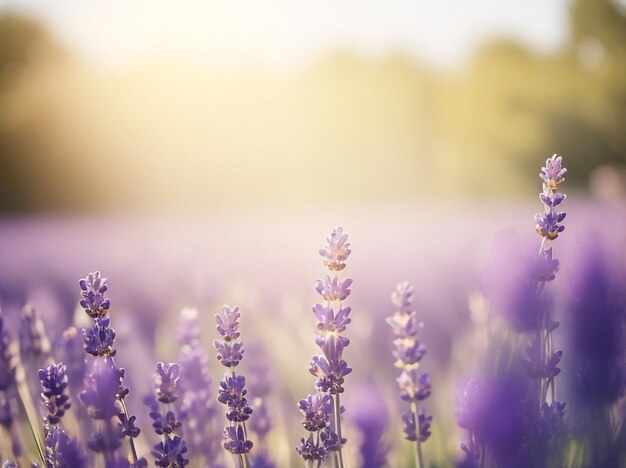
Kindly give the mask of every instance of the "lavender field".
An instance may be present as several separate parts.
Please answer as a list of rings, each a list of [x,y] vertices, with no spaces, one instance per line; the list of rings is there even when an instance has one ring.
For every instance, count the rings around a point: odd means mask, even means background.
[[[626,459],[625,348],[624,206],[613,203],[589,203],[573,194],[563,200],[559,160],[548,160],[536,186],[543,187],[540,200],[529,194],[529,202],[416,207],[386,206],[348,212],[252,213],[244,218],[123,218],[3,220],[0,230],[0,292],[2,296],[2,449],[5,466],[101,466],[392,466],[525,466],[620,467]],[[319,227],[318,219],[331,219],[343,228]]]
[[[0,467],[5,468],[384,468],[626,468],[626,0],[428,0],[287,2],[283,0],[214,2],[151,0],[93,2],[86,0],[0,0]]]

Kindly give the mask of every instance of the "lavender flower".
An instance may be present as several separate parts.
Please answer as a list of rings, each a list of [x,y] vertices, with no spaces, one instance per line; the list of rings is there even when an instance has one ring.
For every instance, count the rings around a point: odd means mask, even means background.
[[[118,404],[118,396],[123,387],[123,380],[125,373],[124,369],[118,369],[112,364],[110,360],[99,360],[94,361],[90,372],[85,381],[85,390],[79,394],[79,398],[85,406],[91,418],[98,420],[109,420],[118,415],[121,410]]]
[[[6,391],[15,381],[15,372],[16,368],[15,361],[11,348],[11,339],[9,334],[5,327],[4,318],[0,312],[0,391]]]
[[[236,455],[244,456],[244,455],[249,453],[252,448],[253,444],[251,441],[247,440],[242,426],[238,425],[234,426],[229,426],[224,429],[224,448],[228,451]]]
[[[321,341],[321,347],[324,354],[313,356],[310,366],[310,373],[314,376],[318,378],[316,385],[321,391],[333,395],[337,395],[344,392],[343,386],[346,375],[350,374],[352,370],[342,358],[344,346],[344,342],[341,338],[334,335],[331,335]]]
[[[115,330],[110,327],[110,319],[106,317],[94,319],[92,327],[83,329],[83,345],[86,352],[91,355],[104,357],[108,356],[112,357],[115,356],[116,352],[114,345],[116,334]]]
[[[348,235],[344,233],[342,228],[338,227],[332,231],[331,235],[327,238],[326,245],[318,251],[324,259],[324,263],[330,271],[339,271],[344,269],[346,265],[345,263],[351,252],[350,245],[347,241]]]
[[[159,362],[156,366],[156,371],[153,377],[155,400],[153,396],[144,401],[150,406],[150,413],[156,433],[163,436],[163,440],[155,446],[152,452],[157,466],[172,468],[183,467],[190,462],[183,456],[188,450],[182,437],[182,423],[171,405],[179,399],[179,366],[175,363],[166,364]],[[166,406],[164,414],[160,409],[157,401]]]
[[[160,442],[154,446],[152,453],[155,459],[156,466],[166,468],[181,468],[187,465],[190,462],[184,456],[188,450],[183,440],[179,436],[175,436],[172,438],[166,437],[165,440]]]
[[[312,434],[302,439],[297,451],[304,460],[322,462],[330,452],[337,452],[337,465],[343,467],[342,446],[346,441],[341,432],[341,412],[340,394],[344,392],[344,379],[352,370],[343,359],[343,351],[350,343],[349,339],[341,335],[351,322],[350,313],[352,308],[341,305],[349,296],[351,292],[352,278],[340,280],[336,273],[346,268],[346,261],[351,253],[348,235],[344,233],[342,227],[337,227],[326,240],[326,245],[318,251],[331,275],[326,274],[323,280],[318,280],[315,289],[324,299],[324,303],[315,303],[312,310],[317,322],[317,333],[316,344],[320,347],[323,354],[313,356],[310,363],[309,372],[317,378],[316,389],[331,399],[322,397],[319,393],[300,401],[300,409],[309,402],[323,405],[324,410],[330,409],[332,415],[327,415],[332,421],[332,429],[325,424],[320,428],[321,421],[309,420],[306,411],[303,426],[312,433],[316,432],[316,438]]]
[[[106,279],[101,276],[100,272],[88,273],[86,278],[79,281],[82,298],[80,305],[93,320],[92,327],[83,329],[83,345],[85,352],[97,358],[93,365],[92,372],[86,379],[86,389],[78,396],[86,407],[89,415],[94,419],[104,421],[104,431],[93,435],[88,445],[94,451],[104,453],[111,465],[115,460],[114,452],[120,445],[119,439],[128,437],[130,450],[131,467],[135,468],[147,465],[147,460],[138,457],[134,441],[141,431],[134,424],[136,419],[128,413],[125,399],[129,392],[128,388],[124,385],[125,370],[116,366],[113,358],[116,354],[114,343],[117,334],[111,326],[108,314],[110,302],[104,295],[107,290]],[[120,422],[114,426],[110,420],[115,416]]]
[[[416,420],[416,415],[414,412],[410,412],[403,415],[404,429],[406,439],[410,441],[416,441],[418,440]],[[427,416],[424,412],[422,408],[420,408],[417,414],[417,418],[419,422],[419,442],[425,442],[431,434],[430,429],[432,420],[432,416]]]
[[[86,278],[80,280],[79,285],[81,290],[81,294],[83,298],[80,302],[80,305],[91,318],[101,318],[107,315],[110,304],[110,300],[104,296],[108,288],[106,284],[107,279],[102,277],[99,271],[88,274]]]
[[[299,404],[299,408],[304,417],[302,425],[307,431],[312,432],[320,431],[330,425],[333,412],[333,401],[330,395],[322,393],[317,393],[313,395],[308,395],[306,399],[300,400]]]
[[[226,415],[228,421],[240,423],[248,420],[253,411],[248,404],[245,396],[248,392],[245,388],[245,377],[236,375],[226,376],[220,383],[220,387],[218,395],[218,401],[228,407]]]
[[[362,468],[380,468],[388,465],[386,458],[390,450],[389,444],[385,442],[384,435],[388,422],[389,416],[387,407],[384,399],[376,385],[372,383],[368,383],[359,387],[356,392],[351,394],[354,410],[351,419],[354,425],[361,433],[361,439],[359,447]]]
[[[180,382],[181,410],[186,416],[182,422],[185,429],[186,443],[191,454],[202,454],[206,463],[216,467],[220,456],[219,447],[220,439],[212,436],[216,431],[216,411],[213,394],[210,390],[212,386],[212,380],[208,370],[208,356],[204,348],[200,346],[200,339],[197,309],[183,309],[177,331],[176,337],[181,347],[179,360],[181,378]]]
[[[20,315],[20,322],[19,335],[20,353],[24,362],[29,358],[37,358],[41,356],[45,357],[49,355],[51,347],[47,337],[44,324],[34,308],[28,304],[22,308]]]
[[[550,246],[549,242],[557,238],[564,228],[560,223],[565,219],[566,213],[557,211],[557,207],[565,200],[566,195],[557,191],[559,184],[564,181],[564,174],[568,171],[561,167],[562,161],[562,157],[555,155],[546,160],[546,166],[541,169],[540,177],[543,182],[543,191],[539,196],[544,205],[544,211],[535,216],[537,234],[543,237],[542,250],[548,250]]]
[[[248,404],[245,396],[248,392],[245,388],[245,377],[236,374],[234,369],[242,358],[244,353],[243,344],[238,340],[240,336],[239,327],[240,312],[237,306],[232,308],[224,306],[221,314],[216,314],[217,328],[218,333],[223,340],[214,340],[214,345],[218,353],[217,358],[226,368],[231,369],[231,375],[225,375],[220,384],[218,401],[227,406],[226,417],[230,424],[224,430],[224,440],[223,445],[226,450],[239,456],[243,466],[247,466],[247,455],[254,444],[248,439],[245,425],[253,410]]]
[[[553,259],[551,241],[555,240],[565,227],[560,224],[565,218],[565,212],[559,212],[558,208],[567,197],[556,190],[564,180],[564,176],[567,171],[562,165],[562,158],[556,154],[546,160],[546,165],[542,169],[540,175],[543,184],[543,190],[539,197],[544,205],[544,212],[536,215],[537,231],[543,239],[538,259],[536,263],[534,275],[538,283],[537,295],[541,296],[545,282],[554,280],[559,266],[558,260]],[[548,391],[551,391],[551,401],[555,408],[562,404],[556,401],[556,389],[555,378],[560,372],[558,365],[562,356],[562,352],[553,350],[552,332],[558,327],[559,323],[551,320],[549,308],[544,308],[538,317],[536,331],[527,351],[527,359],[529,366],[529,375],[538,380],[537,390],[539,394],[541,404],[537,410],[542,411],[547,398]]]
[[[86,367],[85,353],[82,344],[82,336],[75,327],[68,327],[55,342],[54,348],[56,358],[65,364],[70,388],[72,388],[72,393],[75,394],[79,393],[78,389],[85,377]]]
[[[81,468],[87,466],[85,458],[76,440],[72,438],[64,431],[55,425],[48,428],[44,442],[45,448],[45,462],[47,468]]]
[[[179,367],[177,363],[165,364],[160,361],[157,365],[157,371],[154,375],[153,379],[157,397],[160,402],[168,404],[175,402],[178,398]]]
[[[426,352],[425,348],[418,339],[418,334],[423,325],[417,321],[416,312],[412,310],[414,289],[408,282],[399,283],[391,295],[392,303],[397,307],[393,315],[387,318],[387,322],[391,327],[394,334],[393,345],[393,355],[396,360],[395,365],[403,370],[397,381],[399,386],[401,399],[410,404],[410,411],[403,416],[405,436],[407,440],[416,442],[416,462],[420,467],[424,467],[421,444],[429,438],[432,417],[425,414],[423,408],[418,407],[418,403],[426,399],[431,394],[431,387],[428,374],[419,371],[421,361]]]
[[[41,383],[42,390],[41,397],[46,408],[48,410],[48,414],[45,418],[46,423],[50,425],[56,425],[71,406],[67,389],[68,383],[68,378],[66,374],[66,366],[62,363],[49,366],[46,370],[40,369],[38,373]]]

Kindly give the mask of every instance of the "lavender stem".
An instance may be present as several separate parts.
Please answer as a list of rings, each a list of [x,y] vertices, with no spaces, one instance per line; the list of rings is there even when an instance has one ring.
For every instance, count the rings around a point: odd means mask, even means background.
[[[340,413],[341,409],[340,401],[340,397],[339,393],[334,395],[334,402],[335,406],[334,410],[335,422],[335,427],[337,435],[340,441],[342,440],[341,421]],[[338,467],[343,468],[344,466],[342,452],[342,446],[341,444],[337,454],[337,459]]]
[[[32,401],[30,393],[24,377],[24,371],[20,363],[19,365],[18,363],[16,371],[16,380],[18,392],[21,401],[26,413],[29,426],[32,436],[33,436],[39,457],[42,463],[45,464],[45,457],[40,433],[35,422],[38,420],[36,411]]]
[[[421,448],[420,435],[419,421],[419,417],[417,409],[417,405],[413,400],[411,403],[411,410],[413,415],[414,415],[417,426],[417,430],[418,436],[416,439],[416,468],[423,468],[424,466],[423,457]]]

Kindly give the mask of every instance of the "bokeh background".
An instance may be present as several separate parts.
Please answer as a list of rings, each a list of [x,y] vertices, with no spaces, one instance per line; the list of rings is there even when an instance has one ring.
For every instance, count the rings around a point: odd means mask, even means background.
[[[618,263],[624,258],[626,155],[626,3],[622,0],[488,1],[314,2],[111,2],[0,0],[0,288],[5,314],[15,317],[26,300],[37,305],[54,336],[72,323],[78,298],[77,279],[98,268],[109,279],[115,325],[120,342],[118,355],[139,395],[149,390],[152,361],[177,359],[172,329],[183,305],[201,309],[207,348],[214,337],[213,315],[222,303],[241,304],[244,340],[257,343],[268,358],[275,376],[273,453],[281,467],[293,463],[299,414],[295,403],[314,388],[307,361],[316,351],[313,339],[314,280],[324,273],[316,252],[333,226],[342,225],[350,234],[354,251],[347,271],[353,278],[351,344],[346,358],[355,370],[347,383],[346,411],[356,413],[364,400],[378,403],[376,417],[386,419],[393,467],[410,459],[410,447],[402,441],[389,331],[382,320],[393,311],[388,295],[398,281],[415,282],[429,352],[423,365],[433,374],[434,437],[425,447],[427,459],[446,467],[456,455],[463,435],[454,425],[454,402],[458,384],[480,366],[480,329],[488,283],[514,270],[501,255],[501,238],[518,253],[539,248],[532,215],[540,209],[538,172],[546,157],[559,152],[569,170],[563,190],[569,193],[567,230],[559,241],[562,274],[554,288],[567,298],[582,245],[592,242]],[[215,364],[212,375],[217,382],[221,372]]]

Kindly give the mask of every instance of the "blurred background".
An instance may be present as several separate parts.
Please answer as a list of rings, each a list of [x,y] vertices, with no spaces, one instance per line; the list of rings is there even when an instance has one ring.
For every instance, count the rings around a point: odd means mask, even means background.
[[[30,300],[41,312],[53,338],[74,322],[78,279],[99,268],[109,278],[113,325],[118,331],[118,355],[139,397],[149,390],[152,361],[177,359],[173,330],[183,305],[200,308],[206,347],[215,336],[213,318],[222,303],[241,304],[244,340],[266,348],[275,378],[275,434],[272,449],[279,466],[296,465],[294,448],[300,436],[296,402],[314,389],[307,363],[314,352],[314,280],[325,272],[316,251],[334,226],[342,224],[351,237],[353,251],[347,272],[355,280],[350,300],[354,310],[346,359],[355,370],[347,382],[346,412],[355,416],[364,398],[376,412],[374,423],[387,425],[391,467],[411,459],[410,447],[402,441],[390,332],[382,322],[393,310],[388,295],[400,280],[414,282],[428,353],[423,364],[433,377],[433,437],[425,446],[426,458],[449,467],[464,436],[455,426],[454,403],[459,384],[481,368],[484,349],[482,337],[490,287],[514,294],[520,257],[537,251],[540,241],[534,231],[533,213],[541,210],[539,170],[552,153],[562,153],[567,170],[566,231],[554,245],[562,270],[553,286],[558,319],[567,304],[587,245],[598,247],[614,279],[625,262],[626,215],[626,3],[622,0],[395,1],[297,2],[169,2],[158,0],[127,2],[0,0],[0,293],[4,313],[16,322],[22,304]],[[566,339],[569,323],[566,315],[557,343],[564,348],[564,366],[574,368]],[[212,373],[215,383],[222,371],[212,358]],[[145,413],[139,421],[149,427]]]
[[[621,192],[626,154],[626,4],[620,0],[488,1],[399,1],[387,6],[371,2],[320,2],[314,6],[283,1],[210,3],[202,2],[107,2],[0,0],[0,211],[4,213],[191,212],[237,208],[448,199],[527,196],[536,181],[537,163],[555,151],[566,156],[570,174],[568,182],[601,197]],[[597,188],[596,178],[611,183]]]

